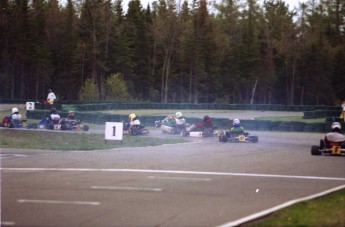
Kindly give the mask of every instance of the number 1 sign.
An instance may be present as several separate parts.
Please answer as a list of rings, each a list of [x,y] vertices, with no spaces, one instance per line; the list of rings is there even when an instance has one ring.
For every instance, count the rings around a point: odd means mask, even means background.
[[[105,140],[122,140],[123,138],[123,123],[121,122],[106,122],[105,131]]]

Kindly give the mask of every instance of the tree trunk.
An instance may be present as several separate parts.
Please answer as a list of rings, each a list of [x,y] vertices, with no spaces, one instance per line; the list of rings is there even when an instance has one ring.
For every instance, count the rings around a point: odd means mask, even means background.
[[[257,86],[258,81],[258,77],[257,76],[254,84],[254,85],[252,89],[251,100],[250,99],[250,104],[254,104],[254,98]]]

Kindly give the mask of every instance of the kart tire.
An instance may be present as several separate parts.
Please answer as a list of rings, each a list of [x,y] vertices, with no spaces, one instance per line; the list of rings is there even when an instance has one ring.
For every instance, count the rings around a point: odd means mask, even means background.
[[[320,150],[318,149],[321,147],[317,146],[312,146],[311,149],[311,154],[314,155],[321,155],[322,154]]]
[[[220,136],[219,137],[219,141],[222,142],[228,142],[228,139],[226,135],[222,135]]]
[[[83,131],[88,131],[89,130],[89,126],[88,125],[84,125],[83,127]]]
[[[149,134],[149,130],[145,128],[141,130],[141,134],[144,135],[148,135]]]
[[[185,130],[184,129],[181,133],[182,136],[185,137],[189,136],[189,132],[188,132]]]
[[[67,131],[67,125],[65,124],[61,124],[61,130],[65,131],[66,129]]]
[[[54,130],[54,124],[52,123],[47,123],[46,128],[50,130]]]
[[[258,141],[258,136],[252,136],[251,138],[253,143],[257,143]]]

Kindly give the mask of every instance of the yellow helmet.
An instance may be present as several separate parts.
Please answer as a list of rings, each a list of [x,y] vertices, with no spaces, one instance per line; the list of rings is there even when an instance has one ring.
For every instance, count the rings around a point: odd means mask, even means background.
[[[136,115],[133,113],[132,112],[129,116],[129,120],[132,121],[135,117],[136,119]]]

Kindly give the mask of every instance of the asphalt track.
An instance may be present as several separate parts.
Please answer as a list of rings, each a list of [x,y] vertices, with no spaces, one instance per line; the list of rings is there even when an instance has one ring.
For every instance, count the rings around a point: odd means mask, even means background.
[[[16,149],[1,149],[1,226],[217,226],[237,226],[244,222],[301,200],[321,195],[345,186],[345,157],[321,156],[311,156],[310,151],[311,145],[315,145],[323,135],[318,133],[260,132],[250,132],[259,136],[259,144],[239,144],[221,143],[215,138],[192,138],[190,143],[140,148],[125,148],[102,151],[81,151],[75,152]],[[151,135],[162,136],[160,131],[152,130]]]

